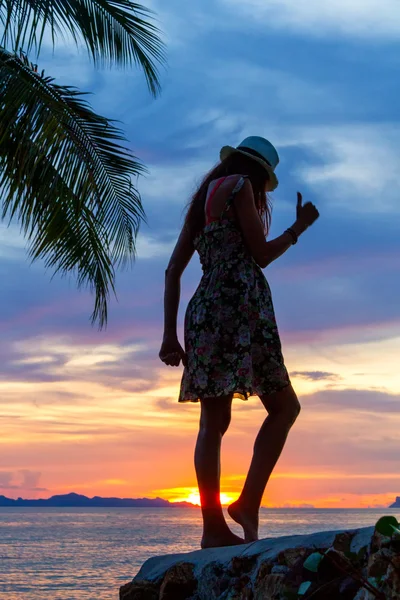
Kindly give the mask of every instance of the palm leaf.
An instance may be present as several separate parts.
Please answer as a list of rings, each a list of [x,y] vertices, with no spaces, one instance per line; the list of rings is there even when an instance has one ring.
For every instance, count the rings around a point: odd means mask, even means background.
[[[82,39],[94,64],[110,65],[116,63],[124,66],[134,64],[140,66],[143,70],[150,90],[154,96],[159,92],[160,88],[156,63],[164,64],[165,58],[165,47],[159,36],[160,30],[148,20],[153,14],[150,10],[129,0],[0,0],[0,18],[4,31],[1,44],[18,53],[20,46],[28,53],[35,47],[38,57],[45,31],[49,31],[54,45],[56,37],[68,31],[77,45]]]
[[[0,188],[2,200],[2,217],[18,221],[29,242],[32,259],[44,258],[47,266],[63,274],[76,272],[79,286],[87,284],[95,291],[96,297],[92,321],[98,320],[101,328],[107,321],[107,301],[110,289],[114,291],[114,267],[135,258],[135,240],[141,222],[145,217],[139,194],[131,183],[131,177],[143,173],[145,169],[135,158],[130,150],[115,142],[125,139],[120,130],[109,120],[94,113],[75,88],[59,86],[29,63],[25,56],[18,57],[0,47]]]

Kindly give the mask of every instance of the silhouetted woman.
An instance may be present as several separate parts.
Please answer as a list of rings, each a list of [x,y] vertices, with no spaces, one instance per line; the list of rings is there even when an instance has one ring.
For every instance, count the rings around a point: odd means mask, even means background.
[[[297,242],[298,238],[320,215],[312,203],[302,204],[302,196],[298,194],[295,221],[282,235],[268,242],[265,238],[271,221],[271,205],[266,193],[279,185],[274,171],[280,159],[271,142],[254,135],[245,139],[237,148],[226,146],[220,152],[221,162],[207,174],[191,201],[181,233],[166,270],[165,291],[165,329],[159,357],[167,365],[178,366],[182,360],[184,368],[178,402],[201,402],[200,428],[195,451],[195,465],[200,495],[204,526],[201,544],[203,548],[240,544],[243,540],[231,532],[225,520],[220,501],[220,450],[222,437],[227,430],[231,419],[231,406],[233,397],[245,400],[251,395],[258,395],[268,414],[255,440],[253,456],[241,495],[228,509],[229,516],[243,527],[246,543],[258,539],[258,514],[266,484],[283,448],[289,431],[299,413],[300,406],[286,370],[269,285],[261,269],[265,268]],[[188,305],[185,317],[185,352],[177,339],[177,317],[180,294],[180,279],[195,250],[199,253],[204,275]]]

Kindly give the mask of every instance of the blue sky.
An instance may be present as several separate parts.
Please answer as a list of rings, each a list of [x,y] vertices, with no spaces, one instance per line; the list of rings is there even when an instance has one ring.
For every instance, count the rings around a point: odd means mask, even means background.
[[[303,472],[307,463],[316,472],[332,473],[323,496],[320,482],[287,493],[299,501],[328,505],[338,483],[330,469],[332,453],[337,453],[337,469],[356,481],[358,475],[387,473],[378,485],[349,484],[338,491],[338,503],[383,503],[400,489],[393,476],[399,472],[398,415],[400,384],[397,365],[400,346],[400,193],[399,176],[400,8],[396,0],[337,0],[330,4],[312,0],[219,0],[190,3],[172,1],[146,3],[155,10],[167,45],[168,66],[161,71],[162,95],[151,99],[140,71],[94,70],[84,50],[60,41],[53,56],[47,47],[38,64],[58,81],[94,93],[90,100],[94,109],[108,117],[121,120],[131,148],[149,169],[149,176],[138,181],[149,225],[143,225],[138,240],[138,258],[134,268],[117,276],[118,302],[111,300],[108,330],[99,333],[88,324],[93,300],[88,293],[75,291],[74,282],[51,278],[40,263],[30,266],[17,227],[0,227],[0,272],[3,284],[0,300],[2,415],[9,434],[0,468],[4,481],[33,496],[36,486],[52,491],[66,486],[58,475],[57,461],[66,455],[62,440],[80,440],[93,449],[107,442],[115,449],[115,462],[124,434],[125,401],[117,405],[114,425],[108,423],[109,398],[133,393],[132,418],[129,422],[138,445],[147,443],[140,394],[150,393],[155,424],[161,409],[174,425],[187,420],[187,448],[192,443],[197,416],[196,407],[176,407],[180,372],[163,367],[157,358],[162,330],[163,273],[183,220],[184,208],[202,176],[216,163],[221,145],[237,145],[246,135],[264,135],[276,145],[281,159],[277,172],[281,184],[272,197],[274,206],[271,238],[278,235],[295,220],[296,190],[319,207],[321,218],[292,249],[265,271],[271,286],[287,364],[304,406],[301,419],[281,463],[285,472]],[[114,462],[106,479],[96,478],[87,483],[95,458],[91,458],[78,479],[66,472],[67,485],[103,491],[114,478]],[[180,330],[186,305],[202,274],[196,256],[183,277]],[[189,463],[182,474],[172,472],[164,488],[192,485]],[[24,430],[39,445],[30,457],[15,440]],[[59,443],[44,448],[35,437],[37,432],[59,431]],[[126,483],[124,490],[151,493],[158,485],[150,478],[140,487],[118,474]],[[254,431],[262,414],[255,408],[247,413],[250,431]],[[174,443],[160,428],[159,447],[173,452]],[[243,439],[243,430],[234,425],[231,444]],[[80,408],[80,423],[70,411],[72,405]],[[283,502],[280,488],[270,502]],[[42,457],[53,451],[55,464]],[[247,406],[236,406],[241,418]],[[327,421],[338,426],[325,432]],[[315,446],[321,446],[315,467]],[[141,466],[132,459],[133,472]],[[355,461],[349,467],[349,452]]]

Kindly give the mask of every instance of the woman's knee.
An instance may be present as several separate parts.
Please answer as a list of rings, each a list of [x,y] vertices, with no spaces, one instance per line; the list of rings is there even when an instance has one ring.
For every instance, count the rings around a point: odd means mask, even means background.
[[[224,435],[228,429],[231,421],[231,413],[229,409],[229,413],[227,410],[225,413],[221,414],[218,425],[219,427],[219,434]]]
[[[231,419],[231,413],[225,412],[206,417],[203,414],[200,420],[200,429],[205,432],[214,432],[224,436],[229,427]]]
[[[275,416],[279,415],[284,418],[290,426],[294,424],[301,410],[301,406],[296,394],[291,385],[275,393],[262,399],[264,405],[270,415]]]
[[[301,405],[295,393],[294,397],[289,409],[289,414],[290,420],[292,424],[295,422],[299,415],[301,410]]]
[[[200,421],[200,430],[207,432],[213,432],[224,435],[229,427],[231,420],[231,402],[222,402],[218,405],[217,403],[219,399],[215,398],[213,404],[203,402]]]

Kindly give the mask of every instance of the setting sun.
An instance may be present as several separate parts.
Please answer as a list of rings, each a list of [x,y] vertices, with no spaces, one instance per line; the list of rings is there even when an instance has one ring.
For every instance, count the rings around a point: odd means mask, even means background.
[[[199,493],[197,488],[176,488],[172,489],[157,490],[157,494],[160,494],[171,502],[188,502],[195,505],[200,506],[200,498]],[[229,493],[221,492],[220,495],[221,504],[225,507],[237,499],[237,495]]]
[[[198,492],[193,492],[195,493],[191,493],[188,497],[184,499],[184,501],[189,502],[193,504],[201,506],[200,505],[200,497]]]
[[[200,506],[200,498],[198,490],[197,492],[193,492],[183,499],[185,501]],[[228,494],[221,492],[220,495],[220,500],[222,505],[228,505],[234,501],[235,499],[234,497]]]
[[[236,498],[228,494],[224,493],[220,493],[220,498],[222,506],[223,505],[228,505],[232,503]]]

